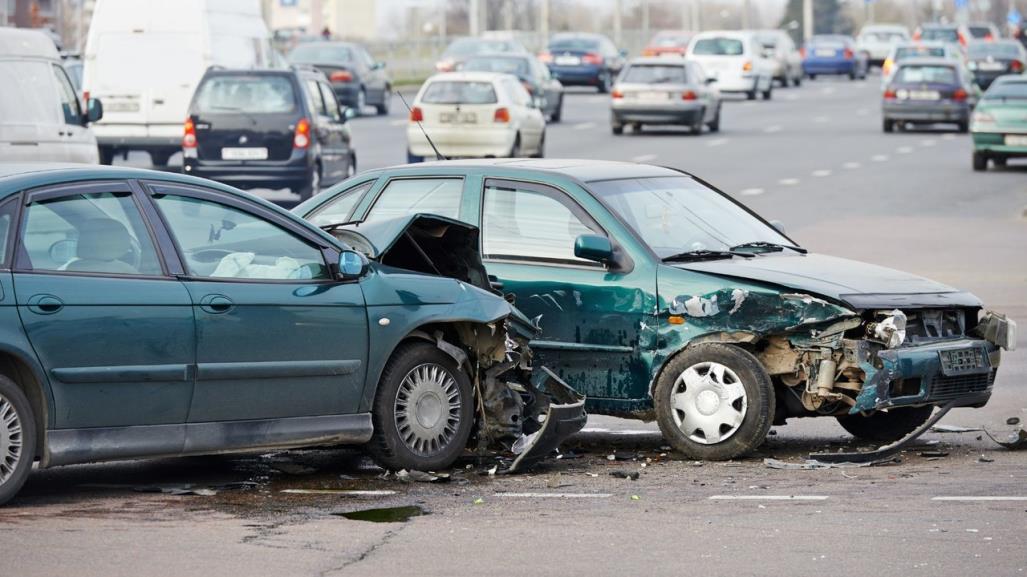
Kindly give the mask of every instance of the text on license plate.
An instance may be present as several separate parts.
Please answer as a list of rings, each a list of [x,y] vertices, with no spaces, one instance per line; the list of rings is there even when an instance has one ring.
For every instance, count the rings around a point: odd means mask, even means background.
[[[264,147],[255,147],[237,148],[222,148],[221,155],[223,160],[266,160],[268,157],[268,149]]]
[[[832,49],[819,49],[815,51],[815,55],[819,57],[832,57],[836,56],[836,50]]]
[[[643,92],[638,92],[635,96],[637,99],[645,101],[666,101],[669,97],[669,93],[665,92],[651,91],[647,91]]]
[[[994,71],[999,70],[1004,70],[1007,66],[1001,62],[982,62],[977,65],[980,70]]]
[[[576,66],[580,64],[580,58],[573,56],[560,56],[556,57],[554,61],[556,65],[565,66]]]
[[[909,98],[913,100],[940,100],[940,93],[937,91],[914,91],[909,91]]]
[[[1006,146],[1023,146],[1027,147],[1027,135],[1006,135],[1004,138],[1004,142]]]
[[[466,112],[462,113],[455,113],[457,112],[448,113],[444,112],[439,114],[439,121],[442,123],[461,123],[472,124],[477,122],[477,117],[475,113]]]

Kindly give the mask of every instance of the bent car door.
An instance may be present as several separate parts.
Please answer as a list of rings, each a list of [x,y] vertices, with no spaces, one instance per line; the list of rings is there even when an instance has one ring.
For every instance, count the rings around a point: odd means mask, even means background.
[[[308,237],[309,232],[275,212],[230,195],[196,187],[150,183],[148,189],[178,247],[185,274],[184,283],[192,299],[197,327],[197,364],[196,387],[189,417],[190,423],[350,414],[357,411],[363,385],[367,354],[367,318],[360,284],[333,280],[318,240]]]
[[[191,367],[195,360],[195,334],[191,301],[184,285],[165,271],[139,207],[140,199],[124,181],[59,186],[26,193],[13,275],[19,313],[27,335],[52,385],[55,429],[73,429],[185,423],[193,390]]]

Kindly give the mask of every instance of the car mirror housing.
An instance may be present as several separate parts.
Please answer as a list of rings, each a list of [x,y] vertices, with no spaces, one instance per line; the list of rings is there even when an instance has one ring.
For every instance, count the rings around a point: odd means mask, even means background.
[[[355,108],[344,106],[346,105],[341,105],[339,106],[341,118],[343,122],[347,122],[357,116]]]
[[[775,230],[783,235],[786,235],[785,227],[782,221],[778,220],[772,220],[768,222]]]
[[[347,249],[340,253],[338,265],[338,278],[341,280],[356,280],[364,276],[367,272],[369,268],[369,261],[365,256],[356,251]]]
[[[574,253],[576,257],[604,264],[609,264],[613,261],[614,255],[613,245],[609,239],[603,236],[590,234],[584,234],[577,237],[575,241]]]
[[[86,123],[93,123],[103,119],[103,106],[101,100],[92,97],[87,103],[87,108]]]
[[[716,83],[718,79],[717,78],[716,76],[710,76],[705,79],[705,84],[710,85]]]

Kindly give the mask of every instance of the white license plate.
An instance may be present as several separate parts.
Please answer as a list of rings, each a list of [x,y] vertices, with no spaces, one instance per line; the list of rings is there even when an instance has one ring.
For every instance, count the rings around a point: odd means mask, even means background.
[[[832,49],[819,49],[815,51],[815,55],[819,57],[826,57],[828,58],[836,56],[836,50]]]
[[[477,122],[477,115],[474,113],[444,113],[439,113],[439,119],[440,123],[444,123],[453,124],[457,123],[466,124],[473,124]]]
[[[222,148],[221,155],[223,160],[266,160],[268,157],[268,149],[263,147],[249,147],[245,148]]]
[[[910,91],[909,96],[910,100],[939,100],[941,96],[939,92],[935,91]]]
[[[140,106],[138,102],[128,101],[114,101],[104,105],[105,110],[111,112],[139,112]]]
[[[1006,135],[1004,138],[1004,144],[1007,146],[1027,146],[1027,135]]]
[[[573,56],[560,56],[556,57],[554,61],[556,65],[563,66],[578,66],[581,62],[580,58]]]
[[[651,91],[637,92],[635,96],[638,100],[647,101],[664,101],[668,100],[670,95],[666,92]]]
[[[986,71],[994,71],[1005,70],[1006,66],[1004,63],[998,62],[979,62],[978,65],[978,69]]]

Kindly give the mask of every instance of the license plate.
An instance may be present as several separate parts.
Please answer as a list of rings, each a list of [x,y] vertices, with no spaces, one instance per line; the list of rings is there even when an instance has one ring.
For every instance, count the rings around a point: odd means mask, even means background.
[[[836,50],[832,49],[819,49],[815,51],[815,55],[819,57],[834,57],[836,54]]]
[[[222,148],[221,155],[223,160],[266,160],[268,157],[268,149],[261,147],[250,147],[246,148]]]
[[[982,62],[978,64],[978,69],[988,71],[994,71],[1005,70],[1006,66],[1004,63],[998,62]]]
[[[666,101],[669,97],[669,93],[663,92],[651,91],[646,92],[640,92],[635,95],[638,100],[647,101]]]
[[[1004,142],[1006,146],[1023,146],[1027,147],[1027,135],[1006,135],[1004,138]]]
[[[477,118],[476,114],[467,112],[463,113],[446,113],[444,112],[439,114],[439,119],[440,123],[445,123],[454,124],[458,123],[463,124],[472,124],[477,122]]]
[[[988,369],[989,366],[986,359],[986,354],[980,347],[973,347],[971,348],[939,351],[943,374],[948,376],[971,373],[977,373]]]
[[[137,112],[140,110],[140,106],[138,102],[126,101],[114,101],[104,105],[105,110],[111,112]]]
[[[562,66],[575,66],[579,65],[581,61],[580,58],[573,56],[560,56],[555,58],[555,64]]]
[[[937,91],[932,91],[929,90],[925,91],[909,91],[909,98],[912,100],[940,100],[940,93]]]

